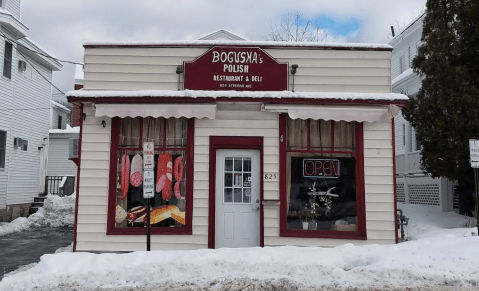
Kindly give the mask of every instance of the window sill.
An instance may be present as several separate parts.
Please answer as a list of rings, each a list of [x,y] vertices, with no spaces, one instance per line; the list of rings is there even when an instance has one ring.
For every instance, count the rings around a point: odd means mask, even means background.
[[[336,239],[340,239],[361,240],[367,240],[367,236],[360,233],[360,231],[351,232],[341,231],[328,231],[306,230],[281,230],[280,233],[280,237],[284,237],[307,238],[313,238]]]

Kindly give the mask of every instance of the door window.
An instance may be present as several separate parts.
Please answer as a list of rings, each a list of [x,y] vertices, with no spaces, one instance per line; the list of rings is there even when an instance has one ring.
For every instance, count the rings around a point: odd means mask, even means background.
[[[224,176],[223,199],[223,203],[251,203],[251,157],[225,157],[224,164]]]

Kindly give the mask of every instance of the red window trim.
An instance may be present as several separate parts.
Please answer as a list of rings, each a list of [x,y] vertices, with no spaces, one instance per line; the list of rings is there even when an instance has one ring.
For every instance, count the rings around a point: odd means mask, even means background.
[[[363,132],[363,123],[356,123],[355,136],[356,148],[356,152],[350,152],[294,150],[287,150],[286,143],[287,145],[287,114],[280,114],[279,121],[280,147],[280,210],[280,237],[287,237],[310,238],[354,239],[357,240],[367,240],[366,231],[365,200],[364,181],[364,155]],[[287,189],[286,178],[287,152],[304,152],[327,153],[351,153],[355,155],[356,159],[356,176],[357,204],[358,230],[354,232],[326,231],[293,230],[287,228]],[[332,143],[334,143],[334,138],[332,138]],[[332,149],[334,149],[334,144],[332,144]],[[335,130],[333,125],[332,130]],[[309,149],[309,141],[308,146]]]
[[[260,231],[260,247],[264,247],[264,227],[263,198],[263,162],[264,164],[263,155],[263,136],[258,137],[256,136],[251,137],[243,136],[210,136],[209,161],[209,201],[208,234],[208,248],[213,249],[215,248],[215,228],[216,214],[215,210],[216,204],[216,151],[219,149],[252,149],[260,151]]]
[[[117,156],[118,150],[127,150],[130,148],[119,148],[118,143],[120,118],[116,117],[112,119],[111,140],[110,165],[109,186],[108,208],[107,225],[107,235],[146,235],[146,228],[115,228],[116,196],[116,185],[117,163]],[[177,228],[169,227],[152,227],[149,232],[153,235],[192,235],[193,194],[193,183],[194,161],[194,118],[190,118],[188,122],[187,138],[188,142],[186,149],[187,155],[186,180],[186,189],[185,226]],[[167,150],[176,151],[185,149],[171,148],[167,148],[165,141],[162,148],[155,148],[155,150]],[[139,134],[142,135],[142,129]]]

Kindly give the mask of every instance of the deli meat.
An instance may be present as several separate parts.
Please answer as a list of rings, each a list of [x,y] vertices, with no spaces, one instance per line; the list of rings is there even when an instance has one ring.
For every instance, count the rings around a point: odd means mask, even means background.
[[[172,181],[172,155],[168,153],[164,153],[159,155],[158,159],[157,168],[157,175],[156,192],[161,191],[163,200],[168,201],[171,199]]]
[[[130,182],[132,186],[137,187],[139,187],[142,183],[143,178],[142,174],[143,168],[143,162],[142,157],[138,154],[136,154],[133,158],[131,162]]]
[[[143,177],[141,172],[136,172],[131,175],[130,181],[133,187],[138,187],[142,184],[143,178]]]
[[[125,154],[122,156],[121,169],[120,183],[121,187],[121,200],[125,199],[128,193],[129,187],[129,180],[130,176],[129,173],[130,167],[130,163],[129,156]]]
[[[180,183],[183,177],[183,170],[182,157],[180,156],[175,159],[174,168],[174,177],[176,181],[174,188],[174,191],[175,197],[179,199],[181,196],[180,187]]]

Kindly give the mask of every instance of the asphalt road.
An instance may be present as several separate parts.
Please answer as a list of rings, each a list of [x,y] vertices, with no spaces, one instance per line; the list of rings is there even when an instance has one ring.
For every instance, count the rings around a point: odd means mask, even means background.
[[[3,278],[4,274],[11,272],[21,266],[37,262],[39,262],[41,256],[45,254],[52,254],[59,248],[69,246],[73,241],[73,228],[34,228],[20,232],[14,233],[8,235],[0,236],[0,278]]]

